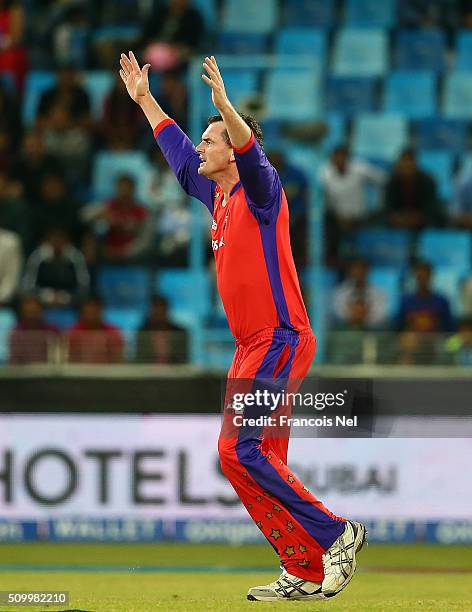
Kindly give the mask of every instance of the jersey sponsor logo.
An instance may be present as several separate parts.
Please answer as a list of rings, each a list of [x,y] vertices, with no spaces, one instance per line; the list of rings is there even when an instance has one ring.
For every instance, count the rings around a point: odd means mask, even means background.
[[[212,231],[216,231],[217,229],[217,224],[216,220],[213,219],[212,225],[211,227]]]
[[[221,240],[212,240],[212,249],[215,251],[224,246],[225,246],[225,244],[223,238],[219,239]]]

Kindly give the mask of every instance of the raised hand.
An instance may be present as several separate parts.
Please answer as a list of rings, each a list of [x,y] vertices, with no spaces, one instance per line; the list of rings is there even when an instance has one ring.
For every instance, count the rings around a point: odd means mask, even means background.
[[[128,93],[133,100],[139,104],[149,92],[149,86],[148,75],[150,64],[145,64],[141,70],[133,52],[129,51],[129,58],[126,54],[122,53],[120,59],[121,69],[119,73],[126,86]]]
[[[211,87],[212,93],[212,101],[215,107],[220,111],[227,107],[230,103],[225,90],[224,82],[219,69],[218,65],[214,56],[206,57],[203,65],[208,75],[202,74],[202,79]]]

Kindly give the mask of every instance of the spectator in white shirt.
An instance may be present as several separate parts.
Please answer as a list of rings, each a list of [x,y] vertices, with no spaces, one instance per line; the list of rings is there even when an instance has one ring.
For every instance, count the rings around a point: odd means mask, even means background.
[[[385,182],[387,177],[385,172],[365,162],[350,159],[349,151],[346,146],[342,145],[335,148],[328,163],[320,171],[320,181],[324,189],[328,211],[335,215],[339,223],[353,224],[366,219],[370,213],[366,199],[365,188],[368,183],[381,187]]]
[[[334,292],[334,312],[339,328],[349,325],[352,314],[352,306],[361,303],[364,305],[364,314],[365,328],[368,329],[384,327],[387,322],[388,314],[386,296],[383,291],[373,286],[369,282],[368,277],[369,267],[367,262],[361,258],[357,258],[350,263],[345,280],[338,285]]]
[[[339,256],[344,243],[349,237],[349,233],[368,220],[372,213],[368,205],[366,187],[371,184],[379,188],[383,186],[387,178],[386,173],[365,162],[351,159],[347,146],[341,144],[333,150],[330,160],[320,170],[319,179],[324,191],[326,210],[326,232],[329,255]]]
[[[21,242],[19,236],[15,233],[0,227],[0,307],[8,306],[14,297],[19,283],[23,260]]]

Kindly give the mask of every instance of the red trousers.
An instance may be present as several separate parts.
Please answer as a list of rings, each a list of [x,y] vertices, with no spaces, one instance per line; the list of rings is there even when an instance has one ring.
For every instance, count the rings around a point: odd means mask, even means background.
[[[275,428],[268,426],[246,426],[235,425],[235,411],[232,407],[236,389],[238,393],[253,391],[257,385],[276,384],[278,380],[287,383],[290,392],[296,392],[311,365],[315,352],[315,339],[310,329],[300,333],[280,328],[262,332],[247,342],[237,343],[237,349],[229,372],[222,428],[218,444],[221,467],[252,518],[279,556],[281,563],[288,572],[299,577],[316,582],[322,582],[323,575],[322,555],[344,530],[345,519],[335,516],[308,490],[287,465],[289,428]],[[244,415],[264,415],[265,407],[256,409],[242,408]],[[281,410],[290,415],[290,406],[284,406]]]

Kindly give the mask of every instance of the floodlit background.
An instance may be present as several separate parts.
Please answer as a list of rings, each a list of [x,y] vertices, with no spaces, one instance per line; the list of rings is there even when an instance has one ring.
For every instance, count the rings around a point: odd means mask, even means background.
[[[375,609],[374,584],[388,600],[409,590],[407,577],[379,574],[379,567],[401,568],[408,556],[415,571],[427,574],[411,583],[427,604],[434,583],[435,601],[457,599],[457,611],[472,607],[459,601],[467,576],[431,579],[428,571],[472,567],[469,550],[460,546],[472,542],[472,490],[468,473],[472,450],[469,437],[447,439],[430,417],[446,417],[472,385],[472,161],[470,143],[472,112],[472,3],[462,0],[190,0],[0,1],[0,525],[2,588],[23,585],[28,567],[39,587],[53,585],[47,566],[61,572],[77,563],[94,571],[84,604],[95,610],[144,610],[177,592],[180,573],[157,586],[141,576],[126,583],[116,578],[114,604],[102,590],[99,571],[147,567],[149,572],[200,569],[203,573],[187,578],[209,610],[204,580],[213,588],[212,572],[230,569],[219,584],[222,603],[230,589],[233,609],[255,577],[231,575],[233,569],[277,572],[277,562],[219,470],[216,448],[220,388],[235,348],[215,285],[208,210],[185,196],[160,153],[141,110],[130,100],[118,75],[120,52],[133,50],[141,63],[151,62],[150,87],[162,106],[197,143],[213,110],[208,89],[199,76],[205,53],[217,56],[230,98],[240,110],[256,115],[265,131],[265,152],[280,174],[290,206],[292,250],[318,344],[312,375],[330,379],[358,377],[416,383],[417,390],[432,380],[444,382],[448,400],[426,415],[429,437],[387,438],[384,430],[358,439],[317,437],[291,440],[290,461],[307,486],[336,513],[367,521],[373,546],[364,559],[369,573],[348,610]],[[81,575],[64,574],[65,584],[84,586]],[[403,409],[406,414],[418,408],[414,390]],[[137,605],[135,589],[150,599]]]

